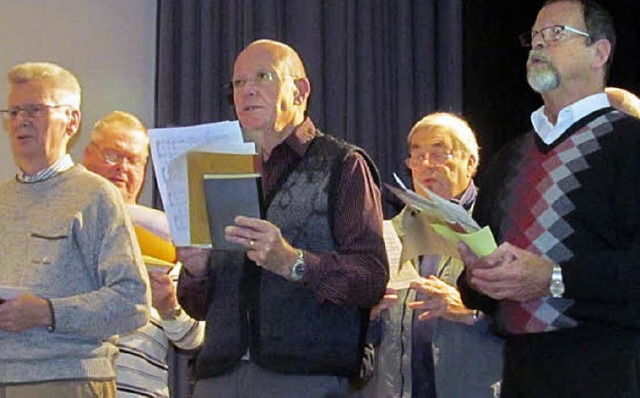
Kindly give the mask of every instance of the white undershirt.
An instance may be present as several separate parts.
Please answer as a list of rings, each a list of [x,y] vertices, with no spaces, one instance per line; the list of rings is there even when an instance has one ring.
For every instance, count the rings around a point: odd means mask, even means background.
[[[606,93],[603,92],[586,97],[564,108],[559,112],[556,125],[551,124],[544,112],[544,105],[531,114],[531,122],[535,131],[545,144],[550,145],[566,132],[569,127],[582,118],[598,109],[609,107],[611,106]]]

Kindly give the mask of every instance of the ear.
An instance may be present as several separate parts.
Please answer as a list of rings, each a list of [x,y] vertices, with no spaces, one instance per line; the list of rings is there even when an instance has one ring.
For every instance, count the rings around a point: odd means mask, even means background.
[[[600,39],[592,45],[594,49],[594,59],[592,63],[592,68],[597,69],[602,69],[607,62],[611,55],[611,44],[609,40],[605,39]]]
[[[307,78],[301,77],[303,78],[298,78],[293,81],[296,87],[296,90],[294,94],[294,104],[300,105],[305,103],[310,94],[310,83]]]
[[[70,138],[75,135],[78,131],[80,126],[81,119],[81,115],[80,111],[76,109],[72,109],[70,114],[70,118],[65,132],[68,136]]]
[[[86,164],[91,155],[91,153],[94,149],[90,147],[92,147],[91,143],[89,143],[85,148],[83,155],[83,164]]]
[[[478,164],[478,160],[476,158],[473,154],[470,154],[467,163],[467,172],[469,177],[472,178],[474,177],[477,171]]]

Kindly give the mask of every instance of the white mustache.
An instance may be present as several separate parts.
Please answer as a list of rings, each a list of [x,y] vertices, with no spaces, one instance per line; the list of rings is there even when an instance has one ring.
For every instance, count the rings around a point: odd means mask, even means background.
[[[551,61],[550,57],[542,52],[538,50],[531,50],[529,53],[528,59],[527,63],[530,64],[531,63],[533,58],[537,58],[540,62],[550,63]]]

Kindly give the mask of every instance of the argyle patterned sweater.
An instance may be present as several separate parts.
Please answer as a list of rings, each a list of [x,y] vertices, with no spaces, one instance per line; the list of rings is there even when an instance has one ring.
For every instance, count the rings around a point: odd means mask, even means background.
[[[480,225],[489,225],[499,242],[505,241],[545,257],[561,265],[565,287],[565,299],[546,298],[520,304],[506,301],[499,303],[471,291],[460,281],[468,301],[490,312],[498,311],[500,322],[506,332],[515,334],[543,332],[578,326],[581,322],[611,324],[640,331],[640,121],[608,108],[593,112],[576,123],[551,145],[545,145],[533,131],[511,143],[498,154],[484,175],[474,214]]]
[[[458,282],[466,306],[494,315],[503,333],[514,337],[507,348],[505,370],[515,363],[509,357],[510,348],[519,352],[521,362],[540,360],[540,372],[550,372],[547,361],[551,352],[562,357],[566,346],[576,342],[576,356],[589,356],[587,347],[597,345],[602,353],[596,355],[614,360],[607,345],[614,341],[623,345],[640,346],[640,120],[629,117],[610,108],[595,111],[578,121],[551,145],[545,145],[533,131],[518,138],[501,150],[484,174],[474,214],[480,225],[489,225],[499,242],[508,242],[556,262],[561,266],[565,290],[564,299],[546,297],[521,303],[506,300],[496,301],[473,290],[467,285],[463,274]],[[633,373],[635,355],[630,354],[629,366],[625,365]],[[624,358],[617,358],[610,370],[624,363]],[[568,383],[559,376],[559,385]],[[521,372],[517,377],[527,379]],[[620,387],[628,381],[620,381]]]

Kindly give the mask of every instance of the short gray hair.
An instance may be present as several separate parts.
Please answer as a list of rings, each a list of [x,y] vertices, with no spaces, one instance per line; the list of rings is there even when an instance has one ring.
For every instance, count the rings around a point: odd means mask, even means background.
[[[13,66],[8,73],[8,81],[11,85],[15,85],[39,80],[48,82],[54,85],[55,89],[61,89],[67,92],[69,104],[75,107],[79,110],[81,102],[81,88],[76,76],[66,69],[56,64],[47,62],[26,62]]]
[[[452,113],[444,112],[435,112],[427,115],[417,122],[412,128],[407,137],[407,146],[410,151],[411,147],[411,140],[416,131],[421,130],[427,130],[436,128],[441,129],[446,129],[451,132],[452,136],[462,145],[467,152],[474,156],[477,162],[479,162],[479,148],[475,134],[466,120]]]

